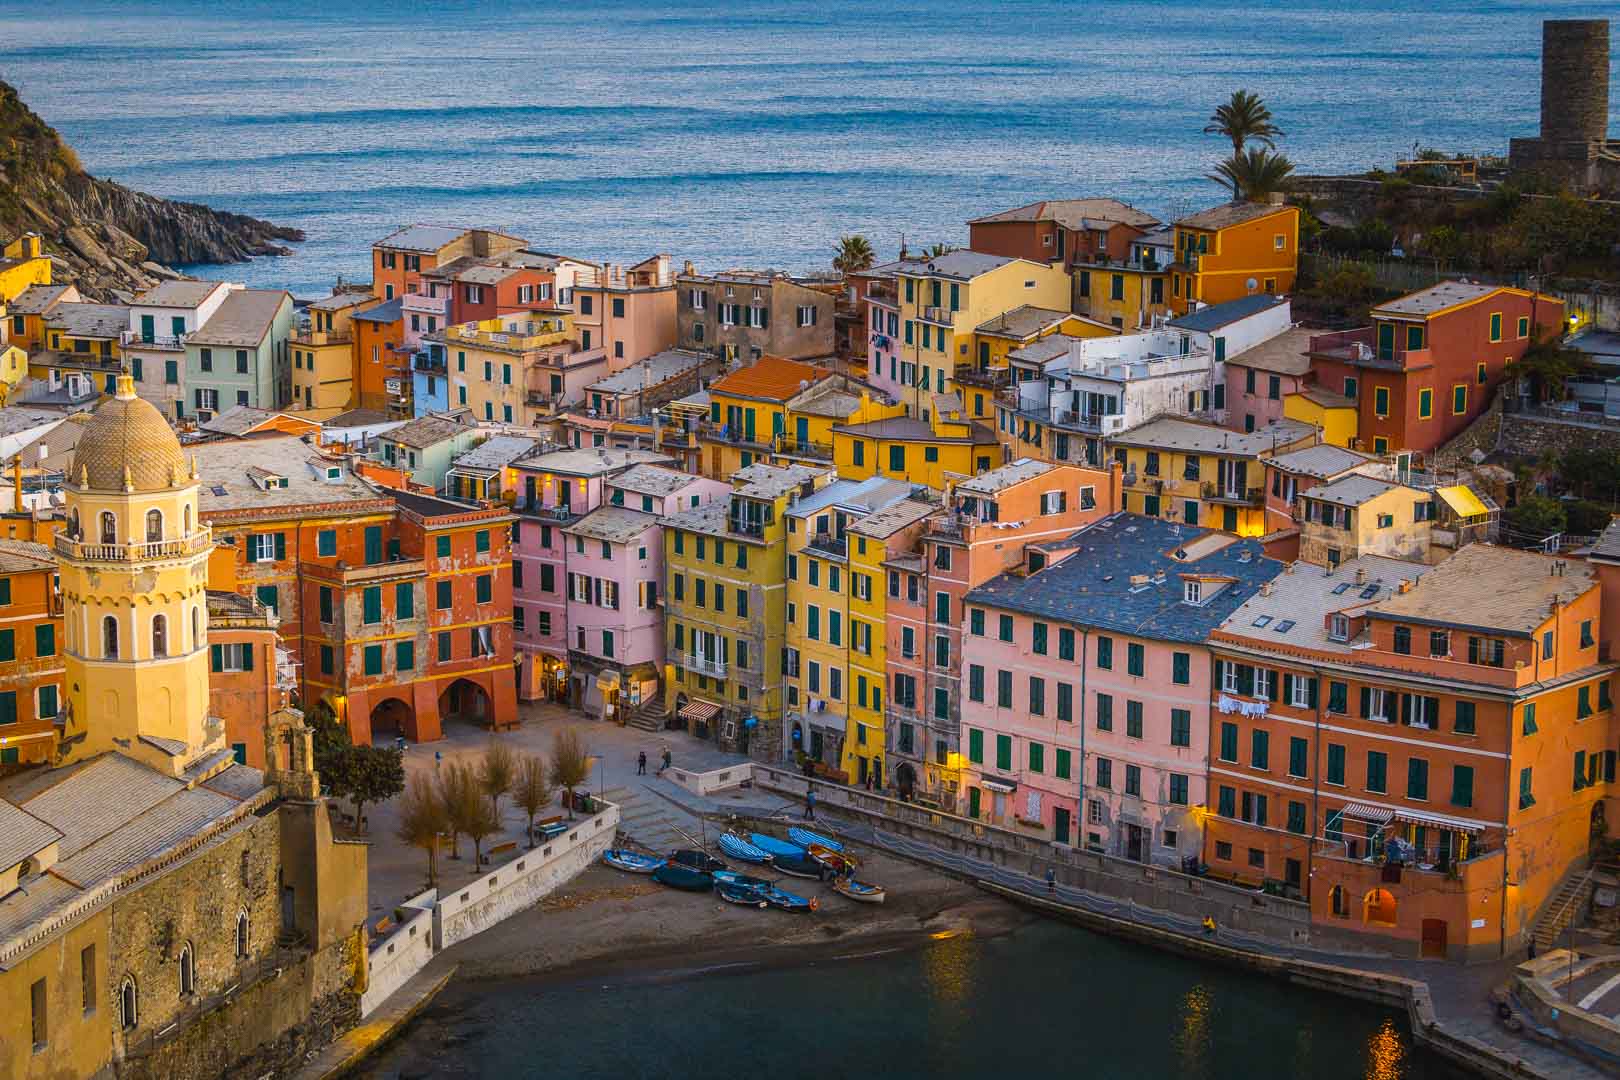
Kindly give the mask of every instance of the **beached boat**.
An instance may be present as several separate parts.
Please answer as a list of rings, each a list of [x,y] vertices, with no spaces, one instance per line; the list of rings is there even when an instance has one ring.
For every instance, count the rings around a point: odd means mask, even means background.
[[[805,848],[799,845],[789,843],[767,835],[758,833],[751,833],[749,839],[754,846],[773,856],[782,855],[799,857],[803,858],[806,854]]]
[[[711,874],[684,866],[665,863],[654,870],[651,875],[655,881],[670,887],[686,891],[708,891],[713,888],[714,882]]]
[[[855,880],[851,875],[834,879],[831,888],[852,900],[867,903],[883,903],[886,897],[886,891],[882,887]]]
[[[745,875],[730,869],[713,872],[712,876],[718,885],[722,883],[753,889],[757,891],[769,888],[772,884],[769,880],[762,878]]]
[[[727,865],[724,861],[701,851],[690,849],[681,849],[670,852],[667,858],[668,862],[701,871],[708,872],[727,869]]]
[[[807,848],[813,845],[817,845],[836,852],[842,852],[846,849],[842,843],[834,839],[810,830],[798,827],[793,827],[788,830],[789,838],[795,843]]]
[[[784,873],[797,877],[821,880],[826,873],[825,865],[802,852],[797,855],[780,854],[772,856],[772,865]]]
[[[664,864],[665,860],[657,857],[623,849],[609,849],[603,853],[602,860],[608,865],[623,871],[640,874],[652,874],[656,869]]]
[[[721,835],[718,842],[721,849],[728,857],[743,862],[760,864],[769,863],[770,854],[730,832]]]
[[[819,905],[818,898],[804,898],[772,886],[761,894],[768,904],[781,910],[800,913],[817,911]]]
[[[846,853],[826,848],[818,844],[811,844],[807,849],[807,854],[813,859],[839,874],[852,873],[858,865],[858,861],[852,856]]]
[[[768,901],[759,889],[716,880],[715,889],[724,902],[763,909],[768,906]]]

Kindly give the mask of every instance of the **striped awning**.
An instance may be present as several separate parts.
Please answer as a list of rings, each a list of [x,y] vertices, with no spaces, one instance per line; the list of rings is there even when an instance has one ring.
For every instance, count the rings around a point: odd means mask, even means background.
[[[990,790],[1007,794],[1017,791],[1017,781],[988,776],[983,776],[980,780],[981,785]]]
[[[1477,834],[1484,830],[1485,825],[1478,822],[1446,815],[1402,809],[1393,811],[1395,820],[1405,823],[1426,827]]]
[[[695,722],[708,722],[721,712],[721,706],[716,704],[700,700],[691,702],[679,710],[679,716],[683,719]]]
[[[1367,804],[1353,802],[1347,804],[1342,811],[1343,817],[1371,824],[1380,825],[1388,824],[1395,815],[1395,811],[1391,809]]]

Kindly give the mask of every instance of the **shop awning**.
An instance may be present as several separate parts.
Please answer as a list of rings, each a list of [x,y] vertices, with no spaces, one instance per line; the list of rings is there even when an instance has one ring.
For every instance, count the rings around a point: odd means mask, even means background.
[[[1447,815],[1402,809],[1393,811],[1395,820],[1405,823],[1421,826],[1476,834],[1484,831],[1485,825],[1478,822]]]
[[[706,701],[693,701],[679,710],[679,716],[683,719],[694,722],[709,722],[721,712],[721,706]]]
[[[1380,826],[1387,824],[1394,818],[1395,810],[1367,804],[1353,802],[1347,804],[1342,811],[1342,817]]]
[[[1487,515],[1489,511],[1482,501],[1465,485],[1438,488],[1436,492],[1457,515],[1464,518]]]
[[[979,780],[982,786],[993,791],[1008,794],[1015,792],[1017,788],[1017,781],[1009,780],[996,777],[984,776]]]

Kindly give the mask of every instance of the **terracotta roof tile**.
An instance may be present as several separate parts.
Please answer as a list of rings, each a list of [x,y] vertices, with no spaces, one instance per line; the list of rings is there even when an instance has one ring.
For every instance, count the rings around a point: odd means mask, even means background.
[[[709,388],[711,394],[722,394],[778,401],[785,401],[804,389],[803,383],[813,383],[832,374],[826,369],[778,357],[765,357],[747,367],[731,373],[715,381]]]

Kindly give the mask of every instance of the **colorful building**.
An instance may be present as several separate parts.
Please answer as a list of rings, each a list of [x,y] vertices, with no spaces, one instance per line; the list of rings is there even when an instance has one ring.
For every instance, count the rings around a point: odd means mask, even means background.
[[[1298,261],[1300,208],[1283,204],[1232,202],[1175,221],[1175,261],[1171,267],[1170,304],[1178,313],[1185,314],[1202,304],[1218,304],[1255,295],[1282,296],[1293,291]]]
[[[1561,333],[1565,305],[1558,299],[1509,287],[1447,281],[1373,308],[1370,328],[1312,336],[1309,350],[1318,383],[1358,403],[1358,447],[1378,454],[1401,451],[1432,452],[1460,433],[1487,408],[1507,369],[1539,338]]]
[[[372,294],[381,300],[388,301],[422,290],[422,274],[461,257],[494,257],[522,248],[524,240],[485,229],[466,229],[458,227],[417,224],[403,227],[374,244],[372,250]]]
[[[973,251],[1054,264],[1067,271],[1102,260],[1125,262],[1131,256],[1133,243],[1150,234],[1160,223],[1151,215],[1112,198],[1044,200],[969,221],[969,246]]]
[[[406,342],[404,300],[398,297],[379,303],[374,301],[350,315],[350,330],[353,342],[350,404],[354,407],[383,411],[395,416],[408,417],[415,413],[414,405],[409,409],[404,408],[404,393],[412,388],[408,384],[414,352]]]
[[[52,283],[52,260],[44,253],[42,238],[36,232],[26,232],[5,244],[0,254],[0,309],[34,285],[47,286]]]
[[[308,304],[306,320],[296,327],[290,341],[292,357],[292,407],[306,409],[347,409],[355,397],[354,383],[356,347],[355,316],[368,307],[377,306],[369,295],[341,291]]]
[[[47,385],[50,390],[66,389],[70,399],[92,393],[113,393],[117,376],[122,370],[120,343],[129,321],[129,308],[118,304],[64,303],[56,306],[50,315],[44,318],[44,340],[41,347],[29,352],[29,373],[32,378]]]
[[[1300,498],[1317,487],[1359,473],[1375,475],[1385,471],[1372,458],[1330,443],[1324,443],[1272,456],[1265,461],[1265,507],[1267,514],[1267,533],[1293,527],[1300,513]]]
[[[9,539],[0,541],[0,660],[0,776],[14,770],[9,767],[50,762],[56,746],[56,726],[65,707],[62,604],[56,580],[58,565],[52,548],[41,543]]]
[[[606,355],[602,348],[580,349],[572,338],[571,317],[565,313],[532,313],[450,327],[427,338],[431,345],[442,344],[446,350],[451,408],[468,408],[477,419],[508,424],[542,423],[544,415],[580,401],[587,385],[609,373]]]
[[[176,421],[184,419],[187,398],[184,377],[186,370],[185,341],[209,321],[233,289],[223,282],[193,281],[165,281],[135,297],[128,310],[128,325],[121,335],[120,347],[124,367],[135,381],[137,394],[155,405],[166,416]]]
[[[696,274],[689,262],[678,277],[677,334],[679,348],[712,352],[730,362],[746,364],[770,356],[797,360],[830,357],[834,352],[836,299],[830,294],[776,271],[731,270],[709,275]]]
[[[297,688],[297,676],[290,652],[281,647],[275,614],[251,597],[228,591],[208,590],[209,714],[224,723],[225,741],[236,763],[263,770],[268,765],[265,749],[265,718],[286,705],[289,693]]]
[[[381,433],[376,438],[372,455],[375,460],[405,470],[412,482],[435,491],[443,490],[446,478],[456,459],[486,436],[463,411],[446,415],[423,416]]]
[[[493,434],[486,437],[477,445],[455,456],[443,479],[443,491],[450,497],[472,502],[499,501],[512,504],[519,496],[519,479],[516,463],[540,450],[540,440],[520,435]]]
[[[1324,443],[1342,447],[1360,446],[1357,402],[1343,395],[1319,385],[1308,385],[1298,391],[1283,397],[1283,417],[1318,428]]]
[[[1093,256],[1080,260],[1072,269],[1075,285],[1074,309],[1096,321],[1122,329],[1139,329],[1153,326],[1159,320],[1173,313],[1169,300],[1169,267],[1174,258],[1174,229],[1159,228],[1131,239],[1126,257]]]
[[[1613,784],[1612,665],[1599,659],[1600,588],[1592,570],[1581,563],[1474,543],[1434,568],[1367,558],[1332,572],[1304,566],[1275,579],[1270,594],[1254,597],[1211,636],[1219,657],[1211,721],[1211,807],[1204,853],[1212,874],[1252,882],[1274,881],[1308,900],[1318,930],[1413,955],[1492,961],[1515,952],[1567,873],[1584,863]]]
[[[571,300],[573,312],[572,329],[581,351],[601,348],[608,358],[608,372],[614,372],[675,347],[678,339],[677,318],[677,289],[668,254],[659,254],[628,267],[617,264],[582,269],[575,275]]]
[[[44,347],[46,342],[45,321],[63,304],[80,303],[82,298],[74,284],[37,284],[29,286],[16,296],[8,298],[4,306],[9,343],[28,352]]]
[[[1312,390],[1311,363],[1307,355],[1311,336],[1309,331],[1297,328],[1286,330],[1272,338],[1236,354],[1225,353],[1225,399],[1229,427],[1251,432],[1276,420],[1288,418],[1287,404],[1291,397]],[[1338,441],[1337,445],[1347,445],[1346,441]]]
[[[188,335],[184,342],[186,360],[184,385],[190,397],[187,415],[202,421],[237,404],[276,410],[291,401],[291,369],[288,344],[295,324],[292,296],[283,290],[233,289],[201,327]]]
[[[709,402],[709,420],[696,431],[701,447],[702,474],[721,480],[752,464],[767,459],[774,451],[780,438],[788,433],[789,402],[818,382],[832,377],[831,370],[771,355],[725,375],[711,383],[707,391]],[[806,442],[817,442],[806,431]]]
[[[874,475],[943,491],[954,482],[990,471],[1002,462],[1002,452],[992,428],[965,415],[961,399],[954,394],[933,394],[919,416],[900,416],[861,423],[846,423],[833,426],[833,459],[841,476],[860,480]]]
[[[1213,425],[1174,417],[1162,417],[1114,435],[1108,442],[1115,460],[1125,467],[1124,509],[1188,526],[1206,526],[1248,537],[1260,537],[1268,531],[1265,512],[1264,463],[1275,455],[1316,444],[1316,431],[1292,420],[1277,421],[1252,433],[1239,433]]]
[[[1083,845],[1128,860],[1182,869],[1203,852],[1200,808],[1205,804],[1210,664],[1205,635],[1282,568],[1262,555],[1258,543],[1130,514],[1115,514],[1062,539],[1026,546],[1023,562],[967,593],[966,686],[963,708],[968,816],[1065,844]]]
[[[1435,497],[1433,491],[1423,491],[1377,476],[1354,473],[1309,488],[1298,496],[1299,560],[1331,569],[1362,556],[1377,556],[1416,562],[1429,561]]]

